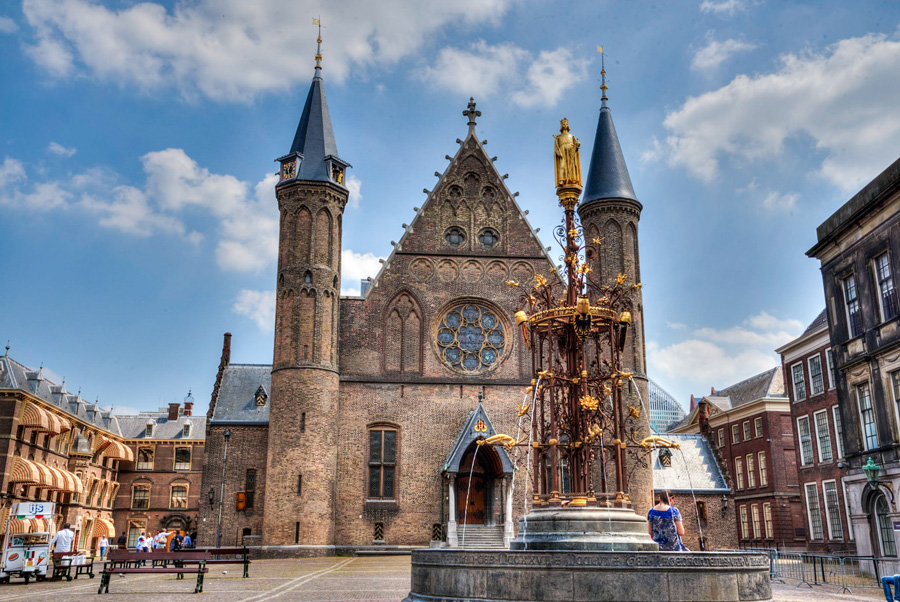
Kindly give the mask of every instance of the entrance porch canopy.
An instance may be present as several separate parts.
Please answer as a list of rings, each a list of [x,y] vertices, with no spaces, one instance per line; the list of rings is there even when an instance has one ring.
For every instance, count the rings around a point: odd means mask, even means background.
[[[477,439],[490,437],[497,434],[481,402],[479,402],[477,408],[470,413],[462,429],[458,435],[444,463],[441,475],[458,474],[464,456],[469,448]],[[491,450],[499,460],[499,476],[508,476],[513,474],[514,469],[513,464],[505,448],[501,446],[492,446]]]

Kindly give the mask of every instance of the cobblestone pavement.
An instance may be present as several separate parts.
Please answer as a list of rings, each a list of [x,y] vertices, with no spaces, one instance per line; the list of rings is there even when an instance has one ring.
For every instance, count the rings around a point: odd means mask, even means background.
[[[250,568],[250,578],[243,580],[240,566],[217,566],[211,569],[204,582],[204,592],[199,599],[227,602],[337,602],[352,601],[375,602],[396,602],[408,595],[410,584],[410,558],[406,556],[384,557],[335,557],[310,559],[254,561]],[[110,583],[110,593],[98,597],[99,577],[92,580],[83,576],[71,582],[67,581],[23,584],[22,580],[14,580],[10,585],[0,585],[0,602],[64,602],[81,601],[95,597],[98,602],[133,602],[144,600],[151,602],[191,602],[196,579],[186,575],[184,580],[175,580],[174,575],[114,576]],[[789,582],[773,584],[773,599],[777,602],[845,602],[855,600],[883,600],[883,594],[874,588],[855,589],[852,594],[840,594],[834,586],[810,587]]]

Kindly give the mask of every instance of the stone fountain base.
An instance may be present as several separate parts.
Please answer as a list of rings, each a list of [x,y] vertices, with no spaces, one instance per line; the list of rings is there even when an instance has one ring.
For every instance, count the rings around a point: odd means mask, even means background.
[[[512,549],[479,551],[438,549],[416,550],[412,553],[411,593],[403,602],[584,602],[602,600],[608,602],[754,602],[771,600],[768,555],[733,552],[661,552],[647,533],[647,521],[627,508],[595,508],[536,508],[520,521],[519,535],[511,544]]]
[[[661,602],[666,601],[725,602],[771,601],[768,556],[733,552],[665,552],[475,551],[436,549],[413,551],[412,556],[411,591],[405,602],[535,602],[552,601]]]

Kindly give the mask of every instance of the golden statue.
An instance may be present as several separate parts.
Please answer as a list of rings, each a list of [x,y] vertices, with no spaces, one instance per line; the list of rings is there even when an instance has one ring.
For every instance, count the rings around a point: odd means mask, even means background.
[[[555,161],[556,183],[557,188],[572,186],[582,187],[580,158],[579,154],[580,142],[570,133],[568,120],[564,118],[561,122],[560,134],[555,136]]]

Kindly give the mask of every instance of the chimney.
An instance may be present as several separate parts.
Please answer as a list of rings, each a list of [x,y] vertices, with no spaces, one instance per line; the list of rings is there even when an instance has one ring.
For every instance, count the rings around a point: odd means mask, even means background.
[[[192,412],[193,404],[192,402],[185,402],[184,407],[183,415],[186,416],[192,416]]]
[[[177,420],[179,416],[179,411],[180,405],[178,402],[168,403],[168,420],[173,421]]]
[[[690,400],[690,411],[693,411],[696,407],[697,403],[694,395],[692,393]]]
[[[714,387],[711,387],[711,395],[716,395],[716,391]]]
[[[222,351],[222,362],[226,365],[230,364],[231,342],[232,335],[229,331],[224,334],[223,348]]]

